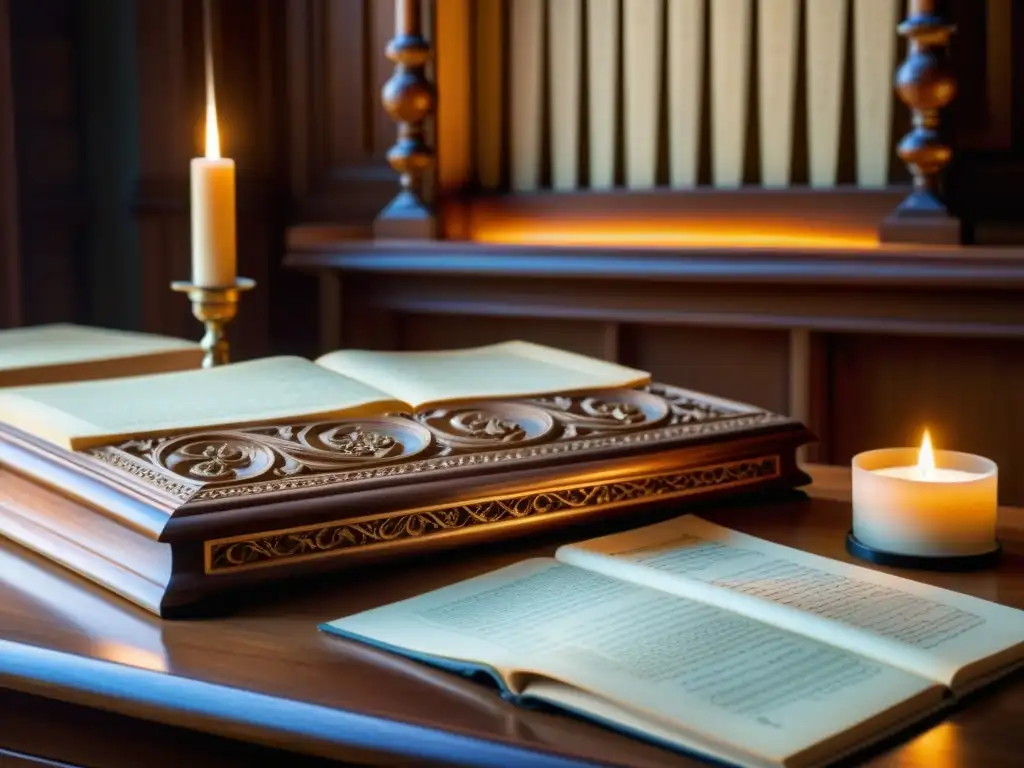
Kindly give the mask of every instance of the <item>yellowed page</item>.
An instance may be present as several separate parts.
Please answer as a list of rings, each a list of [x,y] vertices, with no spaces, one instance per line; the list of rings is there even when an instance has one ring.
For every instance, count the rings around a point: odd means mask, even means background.
[[[631,531],[563,547],[556,556],[561,561],[714,604],[898,666],[951,687],[969,686],[972,677],[990,673],[996,667],[1024,657],[1024,612],[932,586],[787,548],[687,516]]]
[[[65,324],[52,324],[32,327],[0,330],[0,386],[36,383],[35,378],[42,380],[62,378],[62,370],[68,373],[67,378],[78,378],[69,369],[97,365],[117,376],[117,368],[102,364],[119,363],[127,369],[132,370],[131,358],[137,361],[136,372],[144,372],[176,368],[199,367],[203,352],[197,343],[164,336]],[[81,375],[95,379],[86,368]]]
[[[276,357],[209,369],[98,381],[7,389],[0,392],[0,421],[73,451],[122,439],[155,436],[199,428],[239,426],[293,419],[365,414],[408,409],[406,405],[362,383],[345,379],[302,358]]]
[[[500,670],[512,692],[528,695],[537,680],[556,681],[616,705],[603,711],[626,710],[631,716],[626,728],[647,722],[644,732],[721,756],[746,765],[775,764],[908,702],[919,710],[932,707],[942,699],[943,690],[922,678],[720,608],[545,559],[531,560],[414,598],[331,622],[326,629],[420,658],[470,662]]]
[[[611,388],[639,386],[651,381],[648,373],[612,363],[524,341],[511,341],[493,345],[468,349],[422,352],[381,352],[358,350],[343,350],[327,354],[316,361],[319,365],[388,393],[418,409],[438,404],[479,399],[525,397],[561,392],[591,391]]]

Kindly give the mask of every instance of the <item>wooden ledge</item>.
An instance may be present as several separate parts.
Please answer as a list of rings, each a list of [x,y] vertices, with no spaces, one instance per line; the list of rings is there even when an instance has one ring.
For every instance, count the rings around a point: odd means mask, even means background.
[[[506,245],[459,241],[375,241],[371,239],[350,239],[331,227],[302,227],[291,231],[285,265],[303,270],[408,275],[503,277],[578,280],[619,280],[700,283],[863,286],[922,288],[965,288],[1001,291],[1024,289],[1024,249],[1008,247],[917,247],[878,245],[864,249],[704,248],[604,248],[532,245]]]

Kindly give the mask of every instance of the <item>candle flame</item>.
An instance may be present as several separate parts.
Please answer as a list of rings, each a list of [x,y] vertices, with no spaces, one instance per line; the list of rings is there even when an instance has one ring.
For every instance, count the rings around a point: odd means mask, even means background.
[[[216,106],[213,96],[211,86],[207,101],[206,112],[206,158],[211,159],[219,159],[221,158]]]
[[[212,20],[209,0],[204,1],[204,47],[206,91],[206,159],[220,159],[221,155],[216,106],[213,57]]]
[[[932,473],[935,468],[935,459],[930,435],[927,428],[924,433],[918,459],[917,467],[921,474],[927,477]]]

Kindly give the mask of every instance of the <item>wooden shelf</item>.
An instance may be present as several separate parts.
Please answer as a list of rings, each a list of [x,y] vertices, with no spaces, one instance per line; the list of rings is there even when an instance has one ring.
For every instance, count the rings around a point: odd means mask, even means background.
[[[306,270],[335,270],[383,274],[477,276],[600,280],[673,281],[740,284],[759,284],[982,288],[1002,291],[1024,289],[1024,249],[1009,247],[920,247],[879,245],[864,249],[792,248],[644,248],[482,244],[464,241],[375,241],[367,239],[331,239],[334,229],[309,227],[293,229],[285,265]]]

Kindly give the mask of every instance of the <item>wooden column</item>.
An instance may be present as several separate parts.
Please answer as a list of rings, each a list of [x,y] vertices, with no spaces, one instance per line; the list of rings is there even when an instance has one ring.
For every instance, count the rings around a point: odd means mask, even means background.
[[[0,327],[15,326],[20,323],[21,281],[19,251],[17,191],[17,171],[14,138],[14,98],[11,68],[11,47],[9,9],[9,0],[0,0]]]
[[[431,57],[431,48],[423,33],[422,4],[420,0],[396,0],[396,33],[387,48],[387,58],[395,64],[395,72],[382,89],[382,102],[388,114],[398,125],[398,140],[387,154],[388,162],[399,175],[401,191],[375,220],[374,231],[378,238],[434,238],[437,228],[433,209],[424,199],[422,184],[424,174],[433,165],[434,153],[426,139],[426,121],[433,112],[436,100],[434,89],[426,74],[426,67]]]
[[[884,242],[943,244],[960,244],[962,236],[960,221],[951,214],[942,199],[941,174],[952,159],[953,151],[947,139],[943,136],[941,114],[956,96],[957,82],[948,60],[948,46],[955,28],[942,17],[935,0],[911,0],[908,17],[897,29],[909,42],[908,56],[896,74],[896,93],[911,110],[913,128],[897,146],[897,153],[911,171],[914,181],[914,190],[882,225],[879,235]]]

